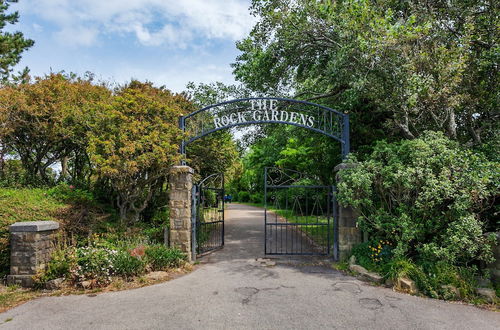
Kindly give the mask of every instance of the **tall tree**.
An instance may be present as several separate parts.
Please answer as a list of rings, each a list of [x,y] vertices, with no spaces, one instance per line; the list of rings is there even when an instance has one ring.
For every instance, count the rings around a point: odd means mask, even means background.
[[[253,90],[269,93],[292,93],[304,98],[321,102],[364,119],[356,124],[365,126],[364,131],[369,132],[370,126],[383,124],[389,133],[408,138],[419,136],[426,129],[440,130],[453,139],[457,139],[465,143],[478,144],[494,136],[498,129],[500,94],[500,44],[500,2],[488,0],[459,0],[455,1],[435,0],[348,0],[344,1],[274,0],[253,0],[251,8],[259,20],[248,37],[237,44],[242,53],[234,65],[236,77]]]
[[[15,3],[19,0],[0,0],[0,79],[5,83],[10,76],[14,66],[19,63],[22,53],[35,44],[33,40],[24,38],[23,33],[18,31],[13,33],[3,31],[8,24],[14,24],[18,22],[19,18],[19,13],[16,11],[11,13],[7,13],[10,3]],[[27,69],[23,72],[27,74]]]
[[[111,93],[106,87],[93,85],[89,80],[69,77],[59,74],[51,74],[47,76],[36,78],[32,81],[15,85],[6,86],[0,89],[0,140],[19,156],[28,176],[27,181],[31,184],[48,184],[52,180],[46,173],[54,164],[71,157],[73,164],[73,179],[80,181],[82,168],[89,161],[86,155],[87,133],[99,103],[108,101]]]
[[[182,134],[178,126],[178,120],[179,116],[192,110],[192,104],[182,95],[173,94],[164,88],[156,88],[150,83],[133,81],[118,90],[111,103],[105,106],[95,119],[94,125],[89,133],[89,145],[88,149],[93,164],[98,175],[108,180],[116,195],[116,204],[119,209],[121,219],[124,224],[139,221],[141,212],[146,208],[158,186],[164,185],[170,166],[180,161],[179,150]]]

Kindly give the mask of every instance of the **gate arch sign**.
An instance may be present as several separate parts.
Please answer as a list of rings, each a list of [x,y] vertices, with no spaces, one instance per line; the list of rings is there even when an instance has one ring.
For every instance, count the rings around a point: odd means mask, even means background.
[[[345,158],[349,152],[350,147],[349,136],[349,115],[345,114],[324,106],[306,101],[283,98],[267,97],[257,97],[253,98],[237,99],[208,106],[181,117],[179,121],[180,128],[187,134],[181,145],[181,153],[185,154],[187,145],[204,136],[220,130],[242,125],[263,124],[273,123],[293,125],[315,131],[335,139],[341,143],[342,151],[342,157]]]

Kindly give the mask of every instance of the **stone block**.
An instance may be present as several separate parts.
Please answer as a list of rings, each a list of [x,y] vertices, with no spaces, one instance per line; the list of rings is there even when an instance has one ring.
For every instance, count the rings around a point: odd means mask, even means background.
[[[170,200],[175,203],[170,204],[175,207],[185,207],[185,205],[184,201],[189,200],[190,200],[191,196],[191,194],[189,190],[185,189],[178,189],[171,191],[169,195]]]
[[[461,299],[461,297],[460,290],[456,287],[452,285],[442,285],[441,288],[446,294],[449,297],[445,299]]]
[[[7,285],[18,285],[22,287],[33,287],[34,283],[33,279],[33,275],[8,275],[7,278]]]
[[[418,292],[415,282],[407,278],[403,277],[397,279],[395,285],[396,289],[412,294],[416,294]]]
[[[19,222],[15,223],[10,226],[9,227],[9,231],[12,232],[33,232],[50,231],[57,230],[59,227],[59,223],[54,221],[32,221],[30,222]]]
[[[476,292],[478,295],[486,300],[491,303],[495,303],[497,300],[496,294],[495,290],[487,288],[478,288],[477,287]]]
[[[368,272],[365,268],[359,265],[353,264],[354,265],[350,265],[349,268],[351,271],[356,272],[360,274],[363,274]]]
[[[45,285],[45,289],[50,290],[56,290],[61,289],[64,283],[64,278],[58,278],[46,282]]]
[[[383,277],[376,273],[370,272],[366,272],[368,273],[362,274],[362,279],[366,280],[367,281],[380,284],[384,282],[384,281]]]

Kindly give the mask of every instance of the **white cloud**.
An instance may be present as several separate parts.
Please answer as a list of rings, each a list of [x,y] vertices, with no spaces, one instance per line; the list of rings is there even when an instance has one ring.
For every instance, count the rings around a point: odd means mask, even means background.
[[[205,82],[203,83],[218,81],[228,84],[236,83],[231,74],[231,68],[227,66],[204,63],[200,63],[193,65],[189,59],[184,63],[180,62],[177,66],[164,66],[159,69],[143,68],[139,67],[133,63],[122,62],[110,72],[108,76],[100,77],[106,81],[112,81],[121,83],[136,79],[143,81],[147,80],[153,82],[158,86],[164,85],[171,90],[175,92],[180,92],[184,90],[188,82],[191,81],[198,83]]]
[[[99,32],[96,28],[89,28],[81,26],[70,26],[55,33],[55,37],[61,42],[67,45],[72,46],[90,46],[95,43]]]
[[[165,44],[176,47],[184,48],[196,37],[202,37],[208,39],[225,39],[236,40],[245,36],[255,22],[248,10],[249,0],[77,0],[22,0],[18,5],[22,14],[29,13],[57,27],[56,38],[61,41],[69,44],[89,46],[97,42],[100,35],[119,34],[133,34],[141,44],[149,46],[157,46]]]

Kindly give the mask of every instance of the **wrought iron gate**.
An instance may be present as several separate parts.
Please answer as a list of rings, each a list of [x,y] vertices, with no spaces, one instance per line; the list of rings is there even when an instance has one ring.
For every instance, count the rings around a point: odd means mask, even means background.
[[[210,251],[223,247],[224,243],[224,173],[217,173],[207,177],[194,186],[192,194],[193,198],[192,203],[192,230],[193,258],[197,255],[201,255]]]
[[[334,259],[338,259],[338,242],[337,209],[334,186],[317,185],[317,180],[308,177],[297,171],[268,167],[265,171],[265,190],[264,194],[265,206],[265,254],[272,255],[333,255]]]

